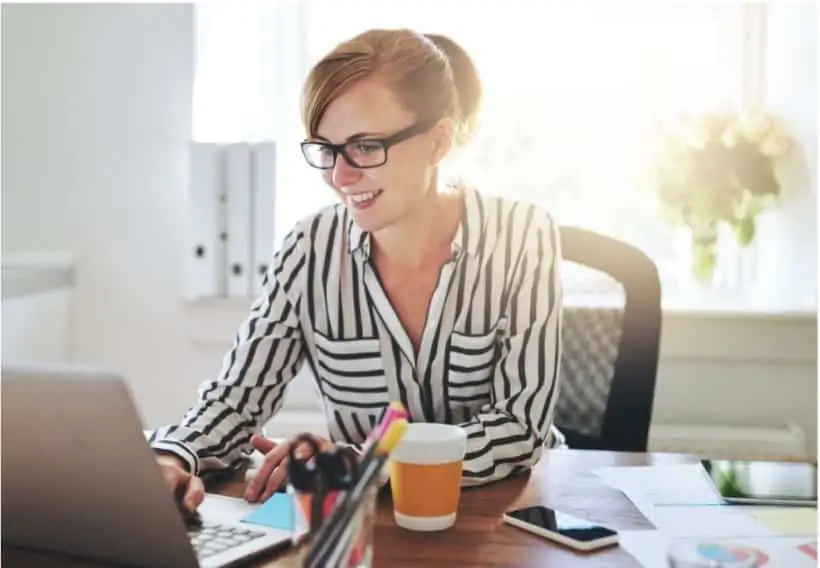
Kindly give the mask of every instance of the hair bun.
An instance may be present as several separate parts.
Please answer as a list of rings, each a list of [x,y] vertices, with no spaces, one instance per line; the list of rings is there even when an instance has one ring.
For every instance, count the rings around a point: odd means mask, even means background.
[[[482,86],[476,67],[467,52],[457,43],[445,35],[437,34],[424,34],[445,56],[451,68],[457,97],[459,125],[457,137],[457,143],[462,144],[467,143],[474,133],[478,118],[482,96]]]

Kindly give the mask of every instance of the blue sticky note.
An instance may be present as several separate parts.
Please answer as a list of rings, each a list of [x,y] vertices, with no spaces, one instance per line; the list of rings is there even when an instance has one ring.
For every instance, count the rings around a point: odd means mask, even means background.
[[[242,519],[242,522],[260,525],[281,530],[292,530],[294,522],[293,516],[293,503],[291,497],[285,493],[274,493],[268,500],[261,505],[252,513]]]

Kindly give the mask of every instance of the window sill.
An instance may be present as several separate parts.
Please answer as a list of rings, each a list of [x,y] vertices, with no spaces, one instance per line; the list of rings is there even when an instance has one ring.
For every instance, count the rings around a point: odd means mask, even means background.
[[[801,302],[787,299],[777,302],[744,298],[728,292],[724,294],[712,293],[704,293],[699,295],[679,296],[663,299],[662,306],[664,316],[713,319],[717,318],[763,320],[777,319],[791,321],[816,321],[818,308],[815,302]],[[184,300],[185,310],[193,319],[198,320],[203,317],[214,318],[232,318],[235,327],[249,312],[253,300],[240,298],[201,298]],[[597,295],[584,296],[579,295],[566,298],[566,307],[579,306],[604,306],[613,304]]]
[[[759,320],[778,319],[792,321],[817,321],[817,306],[809,303],[787,302],[744,301],[727,297],[715,298],[677,298],[662,302],[664,315],[689,317],[747,319]]]
[[[817,320],[816,307],[795,305],[776,305],[718,302],[692,301],[664,302],[664,318],[661,349],[661,358],[665,360],[722,362],[731,361],[749,363],[801,363],[817,364]],[[185,305],[190,340],[195,344],[209,348],[229,349],[240,322],[248,315],[251,301],[242,299],[216,299],[188,300]]]
[[[75,285],[76,275],[76,260],[72,254],[67,252],[58,252],[54,253],[37,253],[4,255],[2,261],[2,300],[7,300],[20,297],[26,297],[58,290],[70,290]]]

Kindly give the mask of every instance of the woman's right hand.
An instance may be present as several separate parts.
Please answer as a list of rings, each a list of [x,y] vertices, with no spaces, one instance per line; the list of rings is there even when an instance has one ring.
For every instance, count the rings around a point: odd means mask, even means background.
[[[168,454],[157,454],[156,459],[166,484],[171,491],[178,505],[184,513],[193,514],[204,499],[205,493],[204,484],[200,478],[188,472],[185,468],[181,458]]]

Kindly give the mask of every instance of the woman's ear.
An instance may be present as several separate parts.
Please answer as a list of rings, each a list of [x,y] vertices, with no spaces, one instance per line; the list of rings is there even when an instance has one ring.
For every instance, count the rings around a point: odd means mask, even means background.
[[[455,134],[455,122],[450,118],[443,118],[435,125],[431,131],[433,144],[433,152],[432,157],[433,165],[438,165],[445,156],[449,153],[453,146]]]

